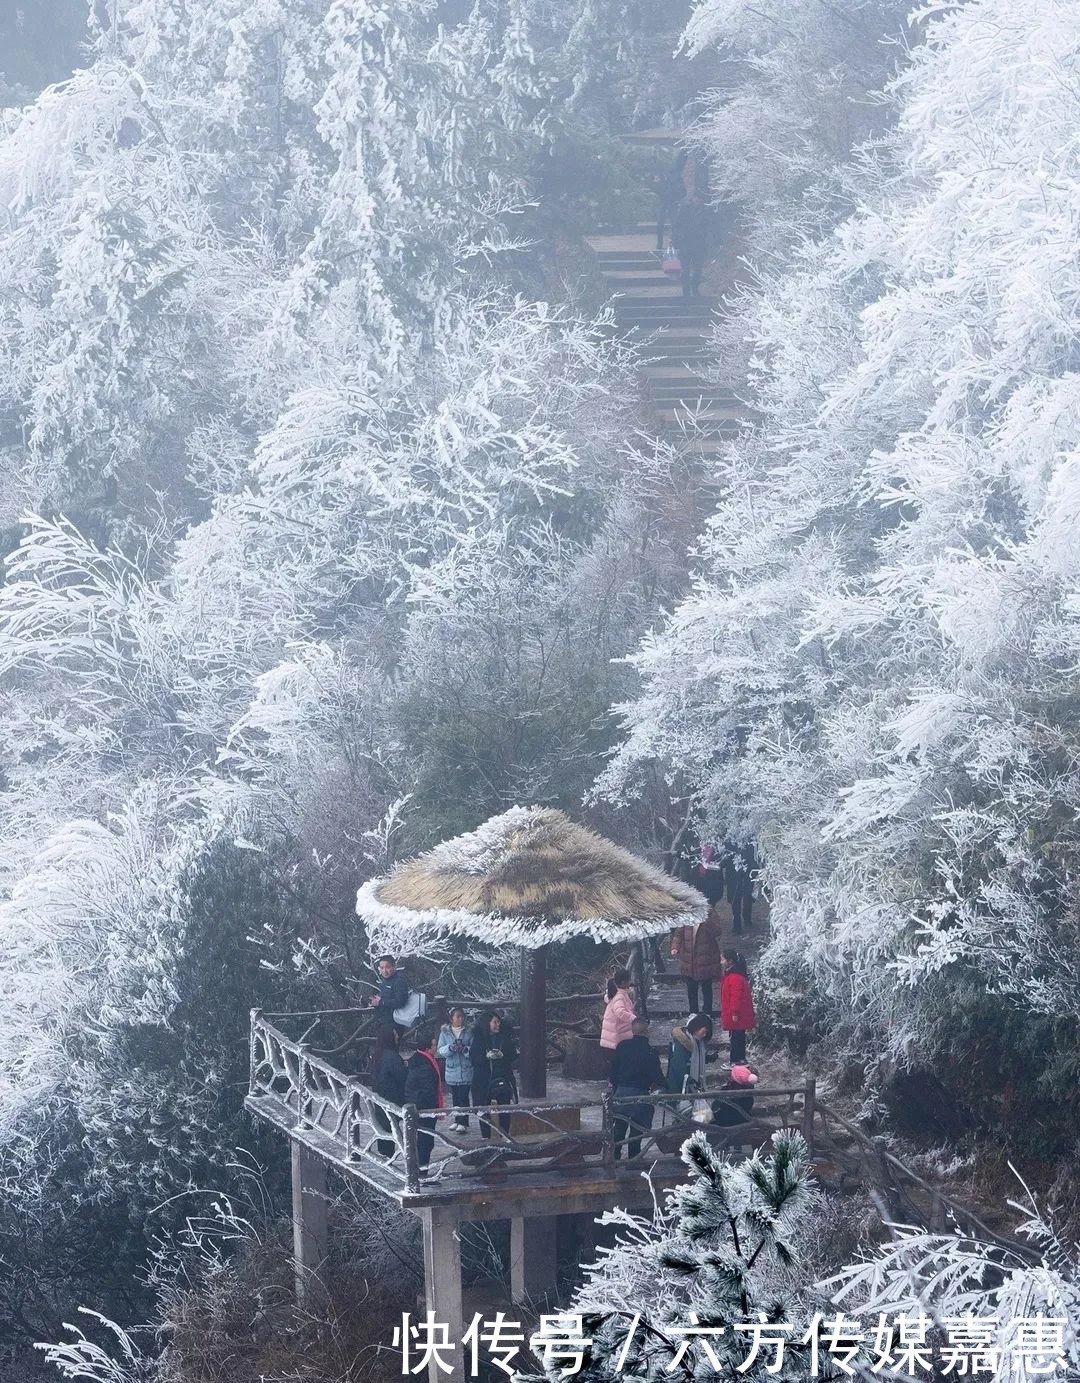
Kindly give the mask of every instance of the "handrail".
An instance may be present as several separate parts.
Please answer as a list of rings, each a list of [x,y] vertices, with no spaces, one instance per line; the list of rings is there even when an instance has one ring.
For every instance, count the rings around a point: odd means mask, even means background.
[[[282,1012],[266,1012],[261,1016],[271,1019],[303,1019],[329,1017],[339,1017],[345,1015],[368,1015],[375,1018],[379,1006],[360,1005],[351,1007],[305,1011],[301,1010]],[[449,1007],[458,1006],[476,1008],[495,1007],[510,1008],[520,1007],[521,998],[488,998],[447,996],[440,994],[430,995],[431,1002],[442,1003]],[[591,1001],[602,1001],[604,997],[601,992],[583,994],[550,996],[546,1000],[546,1005]],[[423,989],[413,992],[427,992]]]
[[[393,1103],[378,1095],[361,1075],[343,1072],[303,1041],[288,1037],[268,1014],[253,1010],[249,1088],[252,1098],[271,1098],[289,1110],[304,1136],[328,1139],[337,1151],[329,1153],[347,1166],[376,1166],[410,1194],[421,1187],[420,1140],[430,1138],[444,1154],[431,1168],[427,1179],[486,1169],[494,1162],[503,1168],[554,1158],[612,1167],[616,1157],[616,1125],[628,1101],[606,1090],[595,1099],[573,1104],[586,1126],[564,1129],[560,1112],[568,1105],[555,1097],[531,1098],[512,1105],[471,1105],[437,1112]],[[731,1090],[707,1087],[691,1096],[663,1091],[641,1097],[664,1112],[661,1123],[666,1137],[695,1131],[690,1117],[693,1101],[730,1099]],[[787,1100],[787,1108],[773,1109],[770,1116],[787,1124],[798,1099],[805,1098],[805,1086],[754,1088],[755,1100]],[[456,1117],[481,1120],[491,1136],[484,1147],[472,1147],[455,1140],[447,1121]],[[541,1135],[510,1132],[509,1118],[527,1115]],[[619,1147],[635,1138],[619,1136]],[[639,1165],[640,1153],[636,1148],[632,1162]]]
[[[932,1221],[939,1207],[949,1209],[958,1223],[962,1221],[973,1227],[984,1240],[1032,1261],[1038,1261],[1037,1251],[1021,1241],[1004,1238],[986,1225],[979,1215],[944,1191],[925,1180],[888,1150],[878,1146],[866,1132],[840,1115],[830,1106],[817,1102],[816,1113],[823,1121],[832,1120],[856,1140],[862,1150],[881,1160],[930,1196]]]
[[[531,1098],[512,1105],[463,1106],[436,1112],[393,1103],[376,1093],[360,1075],[343,1072],[302,1042],[287,1036],[273,1019],[310,1017],[306,1014],[267,1014],[252,1009],[249,1051],[249,1095],[272,1098],[291,1110],[301,1130],[332,1140],[344,1164],[372,1163],[413,1194],[422,1187],[418,1137],[430,1137],[446,1150],[446,1157],[432,1168],[431,1179],[438,1180],[448,1168],[463,1169],[489,1159],[526,1163],[545,1157],[553,1146],[579,1163],[587,1160],[610,1169],[618,1165],[616,1149],[633,1144],[653,1146],[685,1129],[688,1135],[701,1127],[692,1120],[690,1109],[697,1101],[733,1103],[739,1090],[706,1087],[691,1094],[662,1092],[618,1098],[607,1088],[594,1099],[573,1103],[583,1117],[593,1117],[593,1126],[566,1130],[557,1123],[558,1112],[568,1106],[555,1097]],[[830,1122],[845,1131],[857,1143],[867,1181],[874,1184],[871,1158],[885,1176],[889,1170],[930,1197],[930,1228],[944,1230],[946,1212],[984,1240],[1030,1260],[1031,1246],[998,1235],[973,1211],[919,1175],[853,1123],[816,1098],[815,1080],[809,1076],[802,1085],[753,1086],[754,1109],[745,1126],[749,1136],[759,1139],[779,1115],[781,1127],[800,1126],[809,1143],[816,1142],[815,1119],[827,1137]],[[482,1118],[492,1135],[486,1148],[464,1147],[447,1135],[446,1118]],[[627,1126],[616,1141],[616,1124],[628,1106],[645,1103],[668,1112],[660,1129]],[[503,1130],[500,1120],[517,1113],[529,1115],[550,1136],[547,1145]],[[724,1135],[737,1143],[740,1125],[716,1125]],[[788,1100],[788,1109],[762,1110],[761,1104],[773,1100]],[[638,1150],[628,1163],[639,1166],[644,1155]]]

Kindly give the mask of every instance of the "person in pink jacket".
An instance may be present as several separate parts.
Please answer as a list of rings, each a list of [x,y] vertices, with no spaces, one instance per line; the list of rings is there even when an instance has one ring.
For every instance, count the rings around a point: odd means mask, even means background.
[[[631,974],[626,968],[618,968],[614,973],[608,985],[608,997],[603,1016],[600,1047],[613,1052],[620,1042],[633,1036],[632,1025],[636,1016],[630,992]]]

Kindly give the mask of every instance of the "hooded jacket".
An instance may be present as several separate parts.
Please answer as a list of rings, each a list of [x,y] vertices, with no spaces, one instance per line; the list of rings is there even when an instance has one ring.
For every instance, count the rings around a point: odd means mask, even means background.
[[[605,1049],[614,1051],[620,1043],[632,1036],[632,1024],[636,1015],[629,991],[625,989],[618,989],[613,997],[607,1001],[603,1016],[600,1040],[600,1046]]]
[[[413,1103],[419,1111],[443,1108],[443,1097],[442,1082],[436,1061],[433,1057],[418,1049],[407,1062],[404,1104]]]

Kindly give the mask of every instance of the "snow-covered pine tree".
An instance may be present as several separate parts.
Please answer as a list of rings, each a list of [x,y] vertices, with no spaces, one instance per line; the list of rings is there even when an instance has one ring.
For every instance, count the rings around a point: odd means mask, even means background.
[[[769,1151],[736,1163],[710,1147],[705,1133],[697,1133],[683,1145],[682,1155],[691,1180],[671,1193],[650,1220],[618,1210],[604,1215],[603,1222],[619,1225],[621,1233],[613,1249],[600,1249],[569,1309],[583,1317],[588,1345],[580,1378],[597,1383],[623,1376],[640,1380],[732,1376],[750,1353],[747,1337],[732,1329],[734,1323],[758,1320],[800,1322],[804,1314],[801,1244],[812,1227],[818,1204],[806,1142],[795,1130],[775,1134]],[[797,1344],[785,1354],[782,1372],[765,1371],[775,1352],[766,1349],[741,1377],[809,1377],[808,1352]],[[691,1323],[719,1333],[694,1339],[676,1332]],[[552,1363],[547,1376],[557,1379],[560,1369]]]

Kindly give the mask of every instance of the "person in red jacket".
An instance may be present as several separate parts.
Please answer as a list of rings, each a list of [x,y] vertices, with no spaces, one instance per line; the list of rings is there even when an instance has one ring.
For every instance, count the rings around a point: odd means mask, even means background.
[[[721,1026],[730,1036],[730,1059],[733,1064],[743,1064],[746,1058],[746,1033],[755,1027],[755,1014],[745,958],[736,950],[728,948],[721,952],[722,977],[721,982]]]

